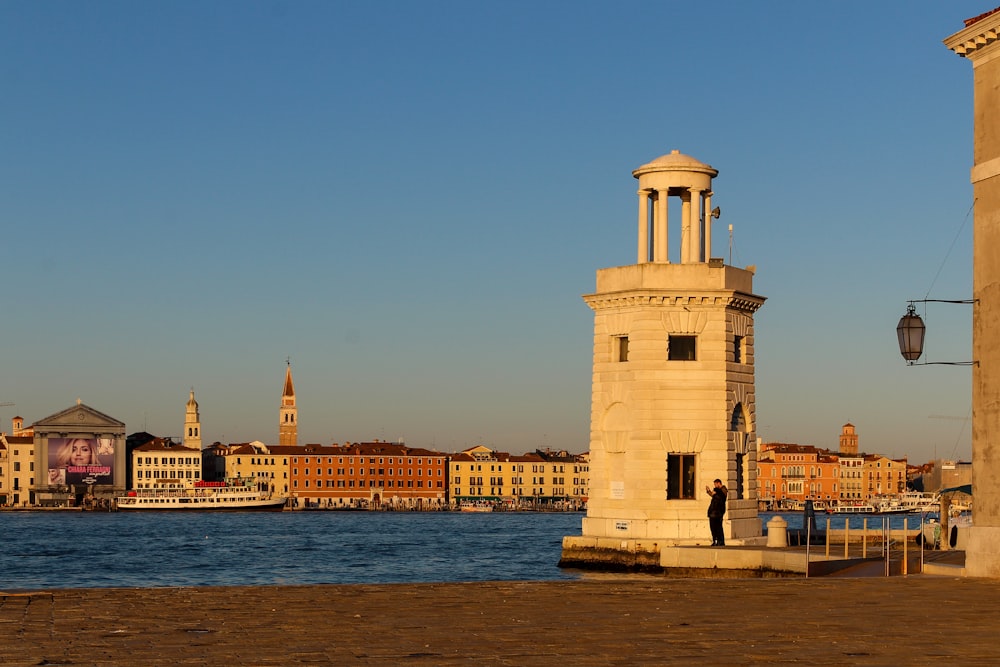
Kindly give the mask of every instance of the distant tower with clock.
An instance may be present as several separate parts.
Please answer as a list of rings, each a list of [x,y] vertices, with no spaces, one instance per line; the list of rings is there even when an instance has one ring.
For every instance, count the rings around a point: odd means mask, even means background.
[[[297,413],[296,400],[289,360],[286,366],[286,374],[282,393],[281,404],[279,412],[279,445],[297,445]]]
[[[636,264],[597,270],[596,291],[583,299],[594,312],[594,332],[590,456],[590,495],[581,535],[564,539],[563,561],[588,561],[597,552],[645,550],[655,554],[661,546],[710,544],[711,534],[706,514],[709,498],[705,488],[720,478],[729,490],[725,527],[726,538],[734,543],[762,535],[756,500],[755,455],[754,314],[765,300],[752,291],[753,267],[737,268],[712,255],[712,220],[721,213],[712,207],[712,181],[718,170],[675,150],[633,171],[638,181],[638,250]]]

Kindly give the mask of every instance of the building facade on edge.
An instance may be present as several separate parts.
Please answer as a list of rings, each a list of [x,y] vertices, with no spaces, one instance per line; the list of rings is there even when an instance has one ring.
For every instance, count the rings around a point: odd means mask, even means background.
[[[972,368],[972,415],[973,521],[966,549],[965,571],[970,576],[1000,578],[1000,476],[996,472],[1000,457],[1000,309],[1000,203],[1000,96],[1000,7],[991,11],[966,20],[963,29],[944,40],[945,45],[955,53],[969,60],[973,69],[973,142],[971,178],[973,189],[973,295],[972,352],[975,363]]]

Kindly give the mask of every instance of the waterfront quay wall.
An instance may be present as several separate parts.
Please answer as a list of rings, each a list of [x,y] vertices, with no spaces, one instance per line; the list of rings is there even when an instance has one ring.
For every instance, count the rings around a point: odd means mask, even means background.
[[[560,567],[595,571],[656,573],[672,576],[708,578],[736,577],[759,578],[793,576],[822,576],[863,563],[866,559],[855,555],[844,557],[837,554],[826,554],[819,546],[809,553],[803,548],[784,547],[770,548],[760,544],[733,545],[721,548],[706,546],[676,546],[662,545],[652,540],[638,540],[568,536],[563,539]]]
[[[919,542],[920,530],[895,529],[887,533],[840,530],[813,534],[807,551],[804,531],[789,531],[786,542],[775,545],[758,540],[747,540],[720,548],[701,545],[671,545],[652,540],[568,536],[563,538],[559,567],[610,572],[638,572],[706,578],[739,577],[824,576],[872,562],[883,562],[886,553],[882,548],[887,545],[894,565],[890,568],[894,574],[919,573],[923,564]],[[924,572],[946,573],[961,576],[964,572],[951,568],[942,570],[937,564]]]

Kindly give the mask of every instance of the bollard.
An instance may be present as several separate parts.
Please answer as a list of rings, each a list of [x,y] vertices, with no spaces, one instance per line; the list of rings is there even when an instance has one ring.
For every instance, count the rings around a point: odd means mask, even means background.
[[[767,522],[767,547],[784,547],[788,546],[787,523],[781,516],[774,516]]]

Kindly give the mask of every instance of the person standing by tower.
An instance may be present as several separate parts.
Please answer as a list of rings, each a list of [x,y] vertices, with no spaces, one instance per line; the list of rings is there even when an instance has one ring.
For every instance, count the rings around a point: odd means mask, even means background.
[[[712,546],[725,546],[725,540],[723,524],[723,519],[726,509],[726,502],[728,490],[722,483],[720,479],[714,479],[714,488],[706,485],[706,491],[710,495],[711,499],[707,514],[709,519],[709,523],[713,540]]]

